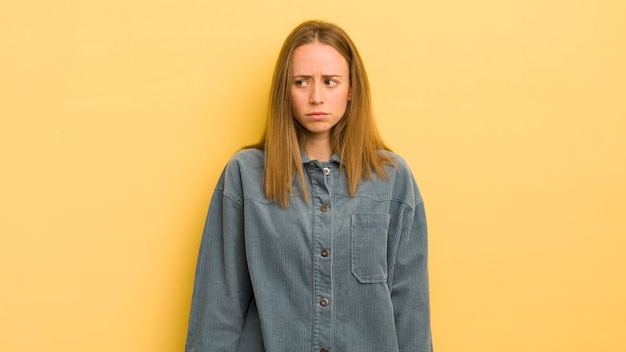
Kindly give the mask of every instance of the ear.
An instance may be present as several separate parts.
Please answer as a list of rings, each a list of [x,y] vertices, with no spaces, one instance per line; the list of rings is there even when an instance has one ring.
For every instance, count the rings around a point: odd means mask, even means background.
[[[352,87],[349,88],[348,97],[348,101],[351,101],[352,99]]]

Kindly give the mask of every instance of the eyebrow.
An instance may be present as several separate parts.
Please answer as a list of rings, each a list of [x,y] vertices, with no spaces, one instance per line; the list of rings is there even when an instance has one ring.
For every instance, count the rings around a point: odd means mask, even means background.
[[[322,75],[323,78],[339,78],[343,77],[342,75],[334,74],[329,74],[327,75]],[[305,78],[309,79],[314,77],[310,75],[309,75],[293,75],[293,78]]]

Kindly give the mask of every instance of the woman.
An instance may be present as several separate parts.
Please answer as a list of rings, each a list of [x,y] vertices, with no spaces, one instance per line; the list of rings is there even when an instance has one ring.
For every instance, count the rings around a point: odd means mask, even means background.
[[[237,152],[225,168],[214,191],[207,218],[198,260],[186,348],[187,352],[224,351],[316,352],[341,351],[432,351],[427,262],[427,235],[423,202],[415,181],[405,161],[388,150],[377,132],[372,115],[368,80],[360,57],[352,41],[344,31],[335,25],[318,21],[308,21],[295,28],[284,42],[273,77],[266,130],[261,143]]]

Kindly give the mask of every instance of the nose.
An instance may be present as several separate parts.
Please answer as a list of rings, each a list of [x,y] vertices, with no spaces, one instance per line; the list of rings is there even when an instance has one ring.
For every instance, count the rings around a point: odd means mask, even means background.
[[[316,83],[311,86],[311,87],[309,100],[310,104],[315,104],[315,105],[323,103],[323,88],[322,84]]]

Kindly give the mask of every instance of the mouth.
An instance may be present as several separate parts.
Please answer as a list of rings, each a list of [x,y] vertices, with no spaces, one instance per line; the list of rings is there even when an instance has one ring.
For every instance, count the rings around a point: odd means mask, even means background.
[[[312,113],[305,114],[310,117],[323,117],[328,115],[328,113],[320,112],[312,112]]]

